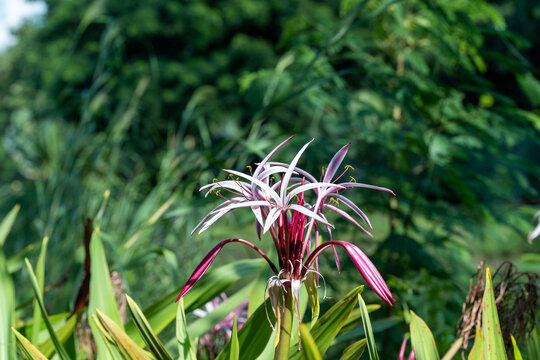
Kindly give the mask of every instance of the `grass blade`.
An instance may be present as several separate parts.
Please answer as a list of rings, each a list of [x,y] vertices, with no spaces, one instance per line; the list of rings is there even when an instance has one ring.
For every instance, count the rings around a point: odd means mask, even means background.
[[[44,284],[45,265],[46,255],[47,246],[49,238],[44,236],[37,263],[36,266],[36,277],[38,282],[38,286],[40,294],[43,294]],[[40,325],[41,321],[41,316],[39,307],[35,299],[34,302],[33,327],[32,329],[31,342],[37,344],[39,340]]]
[[[231,348],[229,360],[239,360],[240,358],[240,353],[238,337],[237,330],[237,322],[236,313],[234,316],[233,322],[233,326],[230,343],[231,341]]]
[[[358,299],[360,307],[363,325],[366,336],[367,345],[369,356],[371,360],[377,360],[379,359],[377,351],[371,323],[368,310],[366,305],[363,299],[359,293],[358,295]]]
[[[61,343],[65,343],[65,342],[73,333],[83,313],[81,313],[70,316],[66,321],[56,332],[56,334]],[[55,349],[54,344],[50,336],[46,341],[39,345],[39,349],[45,356],[49,357],[53,355]],[[49,320],[53,323],[50,317]],[[40,323],[37,325],[40,326]]]
[[[507,358],[503,340],[502,337],[502,333],[497,312],[493,291],[492,281],[489,268],[486,268],[486,282],[482,304],[482,326],[483,348],[484,359],[488,360],[493,359],[502,360]]]
[[[157,337],[151,328],[146,318],[140,309],[137,305],[132,298],[127,295],[126,294],[126,298],[129,311],[142,337],[148,348],[154,355],[158,360],[172,360],[171,356],[165,349],[165,348],[161,342]]]
[[[22,352],[26,359],[31,360],[47,360],[47,357],[40,352],[32,343],[16,330],[13,327],[12,330],[15,335],[17,339],[17,343],[21,352]]]
[[[13,281],[8,271],[7,264],[2,248],[0,248],[0,287],[1,291],[0,300],[0,359],[11,359],[15,358],[15,339],[13,334],[11,331],[14,321],[14,311],[15,295]]]
[[[20,208],[20,205],[16,204],[12,209],[4,218],[0,224],[0,248],[2,248],[12,227],[18,212]]]
[[[420,360],[432,360],[439,359],[439,356],[433,336],[429,328],[424,321],[411,310],[410,326],[411,342],[416,358]]]
[[[40,308],[42,317],[44,321],[57,354],[61,360],[69,360],[70,358],[62,344],[58,338],[49,320],[43,301],[42,295],[39,289],[38,281],[35,275],[31,265],[27,258],[25,260],[26,264],[30,277],[31,283],[34,293],[35,298]]]

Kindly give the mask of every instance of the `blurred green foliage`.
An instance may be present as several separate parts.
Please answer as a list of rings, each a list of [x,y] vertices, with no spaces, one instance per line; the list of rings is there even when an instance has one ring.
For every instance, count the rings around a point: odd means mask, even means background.
[[[468,280],[481,258],[495,263],[509,257],[538,272],[538,266],[522,253],[538,251],[525,242],[533,211],[529,202],[539,197],[540,72],[533,64],[540,64],[540,41],[537,37],[540,8],[534,1],[406,1],[362,0],[285,2],[272,0],[122,2],[117,0],[46,1],[48,12],[40,21],[27,23],[16,31],[18,43],[0,56],[0,214],[5,214],[17,203],[22,204],[19,217],[4,250],[9,258],[49,235],[48,282],[59,284],[44,297],[56,311],[70,309],[83,277],[83,219],[97,215],[105,191],[110,188],[111,196],[99,224],[112,269],[120,270],[130,293],[141,298],[144,306],[181,284],[209,244],[228,236],[255,236],[245,219],[226,218],[221,229],[209,231],[202,242],[188,234],[212,203],[198,194],[197,188],[218,176],[221,168],[242,169],[293,132],[302,139],[317,138],[301,167],[319,169],[342,144],[352,142],[348,157],[355,180],[393,188],[398,197],[390,200],[373,192],[358,192],[354,195],[374,218],[376,240],[360,239],[350,226],[338,223],[336,237],[359,242],[369,252],[401,302],[386,314],[399,314],[409,306],[430,323],[439,344],[451,344]],[[358,281],[352,270],[348,282],[327,281],[334,290],[344,294]],[[18,306],[31,298],[30,288],[17,289]],[[399,343],[400,331],[388,331],[383,341]],[[29,281],[19,271],[15,281]],[[381,349],[384,358],[393,351]],[[286,148],[277,157],[288,157]]]

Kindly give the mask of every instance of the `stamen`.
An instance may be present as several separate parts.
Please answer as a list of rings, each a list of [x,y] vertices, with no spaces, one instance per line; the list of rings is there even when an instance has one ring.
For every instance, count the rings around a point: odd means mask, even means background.
[[[357,182],[355,178],[353,176],[349,176],[352,182],[356,183]]]
[[[351,168],[350,169],[354,170],[354,166],[353,168],[351,165],[347,165],[346,164],[345,169]]]

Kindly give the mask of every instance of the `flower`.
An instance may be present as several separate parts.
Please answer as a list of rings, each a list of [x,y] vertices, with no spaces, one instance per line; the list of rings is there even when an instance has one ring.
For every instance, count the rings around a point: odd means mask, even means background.
[[[313,140],[304,145],[289,164],[270,161],[271,157],[295,136],[291,136],[280,144],[261,161],[254,170],[247,174],[232,170],[224,170],[229,174],[228,179],[203,186],[200,191],[207,190],[206,195],[215,194],[225,201],[209,212],[195,228],[192,233],[198,230],[201,234],[222,217],[233,210],[247,207],[253,212],[258,236],[269,232],[277,250],[278,258],[277,266],[254,244],[243,239],[233,238],[222,241],[211,250],[197,267],[180,293],[178,300],[189,291],[204,274],[224,245],[233,242],[241,243],[252,248],[267,261],[275,275],[269,280],[267,290],[269,291],[272,307],[276,314],[279,309],[280,292],[290,288],[294,298],[297,302],[299,290],[307,275],[311,272],[318,274],[317,257],[325,250],[331,246],[334,250],[339,268],[336,246],[343,247],[365,280],[379,296],[390,305],[395,301],[383,278],[368,257],[355,245],[347,241],[334,240],[332,236],[333,225],[327,220],[328,213],[334,212],[348,220],[370,236],[372,228],[368,218],[356,204],[343,195],[344,190],[355,188],[364,188],[382,191],[395,195],[390,189],[356,182],[351,176],[349,181],[342,181],[351,166],[346,166],[339,176],[335,176],[351,144],[344,145],[334,156],[318,182],[314,176],[297,166],[299,160]],[[365,223],[365,227],[349,213],[338,207],[341,202]],[[328,241],[320,241],[322,231],[328,234]]]

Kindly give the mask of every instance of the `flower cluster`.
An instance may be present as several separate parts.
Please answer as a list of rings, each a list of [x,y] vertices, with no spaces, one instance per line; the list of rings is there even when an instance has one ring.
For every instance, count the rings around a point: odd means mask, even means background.
[[[259,253],[268,263],[275,275],[269,280],[267,289],[275,313],[279,312],[280,293],[290,288],[295,300],[298,301],[300,287],[309,274],[318,273],[317,259],[321,252],[329,248],[333,248],[339,269],[339,261],[335,247],[339,246],[343,247],[365,280],[384,301],[391,305],[394,300],[388,287],[376,268],[366,255],[355,245],[349,242],[332,239],[333,226],[327,219],[327,215],[332,212],[344,217],[370,236],[372,228],[368,218],[361,209],[342,193],[349,188],[363,188],[384,191],[394,195],[389,189],[356,182],[354,178],[346,176],[349,166],[336,176],[350,145],[343,146],[334,156],[318,180],[311,174],[297,166],[299,159],[313,140],[304,145],[289,164],[271,161],[272,156],[283,146],[291,140],[294,136],[281,143],[262,160],[249,174],[231,170],[225,170],[229,175],[227,180],[214,182],[202,187],[200,191],[207,190],[206,195],[215,194],[225,201],[208,213],[192,232],[202,233],[223,216],[235,209],[248,208],[253,212],[257,233],[260,239],[261,234],[269,233],[275,245],[278,256],[277,266],[257,247],[252,243],[242,239],[233,238],[222,241],[211,250],[197,267],[180,293],[178,300],[187,293],[204,274],[223,246],[231,242],[238,242],[250,247]],[[338,207],[340,203],[345,205],[354,214],[352,215]],[[322,233],[327,233],[328,240],[322,242]]]

